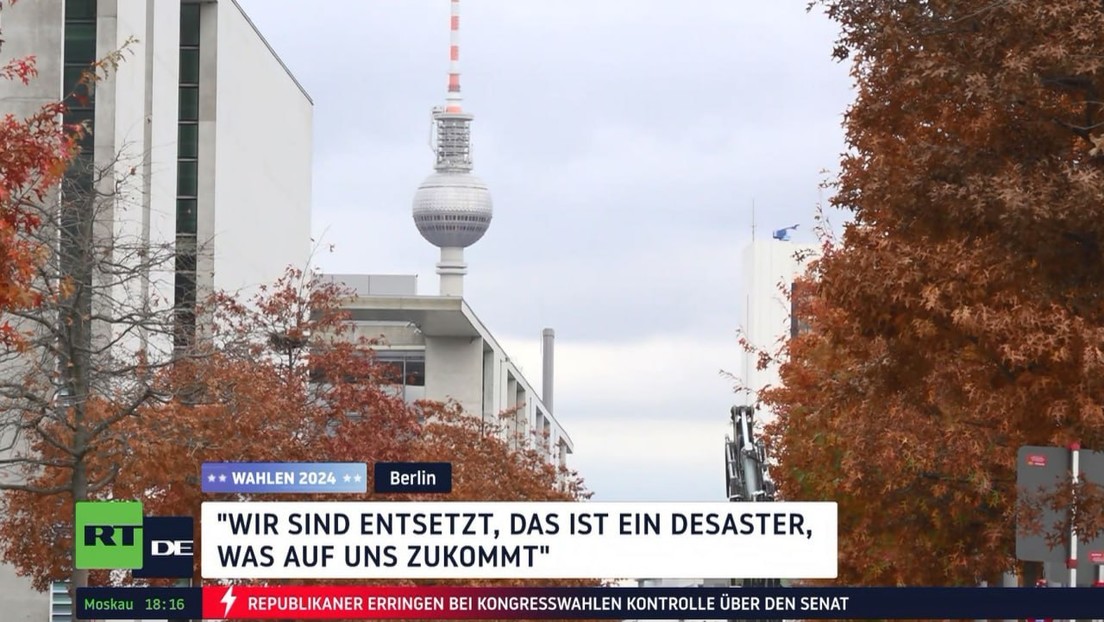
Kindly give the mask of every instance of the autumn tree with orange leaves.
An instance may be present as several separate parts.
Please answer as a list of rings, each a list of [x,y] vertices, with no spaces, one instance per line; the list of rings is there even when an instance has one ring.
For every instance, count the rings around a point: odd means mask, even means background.
[[[578,500],[589,496],[576,476],[548,464],[537,446],[515,446],[497,423],[462,413],[456,404],[426,402],[407,404],[389,385],[391,371],[372,356],[372,341],[358,336],[340,305],[347,292],[299,270],[293,270],[246,302],[221,295],[206,310],[213,323],[205,335],[208,351],[157,371],[159,385],[177,387],[173,400],[146,402],[134,416],[122,420],[89,460],[89,477],[110,482],[91,498],[142,499],[147,515],[199,517],[200,502],[219,497],[202,493],[199,477],[202,462],[233,461],[452,461],[455,483],[450,495],[341,495],[341,500]],[[41,589],[69,573],[72,538],[70,501],[64,496],[16,492],[8,493],[9,514],[0,517],[0,537],[6,558]],[[33,484],[46,488],[68,477],[64,468],[45,469]],[[319,500],[335,498],[315,495],[264,495],[263,500]],[[107,573],[93,573],[92,584],[108,581]]]
[[[888,2],[877,0],[824,0],[817,2],[843,30],[834,55],[850,60],[858,94],[844,121],[849,151],[844,157],[833,203],[855,216],[837,245],[829,245],[812,269],[813,294],[806,300],[811,331],[793,340],[781,370],[782,385],[761,396],[780,416],[769,432],[779,463],[774,475],[786,500],[838,500],[840,521],[840,582],[859,584],[972,585],[1013,569],[1017,505],[1015,455],[1022,445],[1064,446],[1078,439],[1087,449],[1104,450],[1104,19],[1104,4],[1091,0]],[[1104,527],[1099,481],[1079,488],[1078,531],[1091,535]]]
[[[8,112],[0,120],[0,311],[34,306],[39,300],[31,288],[41,250],[27,235],[40,229],[43,223],[38,212],[32,206],[44,200],[55,190],[70,162],[78,150],[79,128],[66,128],[60,118],[66,107],[60,102],[53,102],[43,106],[24,119]],[[38,75],[34,58],[17,58],[5,62],[0,68],[0,79],[27,84]],[[0,339],[10,345],[15,339],[16,333],[8,318],[4,318],[0,328]],[[5,4],[0,1],[0,14]]]

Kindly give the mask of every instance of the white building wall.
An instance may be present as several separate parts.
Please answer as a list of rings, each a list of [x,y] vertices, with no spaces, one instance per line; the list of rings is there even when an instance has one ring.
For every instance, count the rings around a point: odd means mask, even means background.
[[[795,278],[803,274],[806,265],[818,248],[814,245],[806,245],[771,239],[751,242],[744,252],[745,316],[744,321],[744,334],[753,346],[773,354],[779,352],[790,335],[790,287]],[[753,393],[745,396],[745,404],[753,404],[756,400],[754,393],[779,383],[778,364],[773,364],[762,370],[756,369],[757,359],[754,355],[745,355],[743,366],[744,383]],[[764,410],[758,418],[764,424],[774,416]]]
[[[147,37],[151,37],[155,44],[147,53],[145,92],[149,116],[146,122],[148,139],[144,147],[149,156],[148,170],[150,177],[147,188],[149,209],[146,215],[150,239],[165,243],[174,242],[176,227],[177,161],[178,152],[179,80],[180,5],[176,2],[149,2],[151,18],[147,24]],[[171,305],[173,293],[172,266],[166,266],[155,277],[158,298]]]
[[[426,395],[439,400],[453,399],[459,402],[466,412],[479,415],[483,412],[483,396],[482,392],[483,380],[483,341],[477,337],[426,337],[426,372],[425,389]]]
[[[135,279],[114,288],[112,300],[130,300],[136,305],[148,300],[151,309],[167,310],[173,303],[173,262],[168,260],[175,236],[179,44],[180,3],[140,0],[117,0],[115,17],[103,14],[113,6],[109,1],[100,6],[100,55],[105,56],[114,50],[124,50],[124,60],[99,87],[97,99],[97,123],[107,123],[95,135],[98,163],[115,161],[114,172],[118,195],[114,201],[111,225],[121,262],[133,261],[124,257],[133,253],[136,245],[146,242],[154,248],[151,257],[160,258],[160,265],[152,269],[148,279]],[[151,343],[153,355],[171,352],[171,339],[165,334]]]
[[[216,289],[247,290],[280,277],[288,265],[306,269],[310,254],[310,221],[312,137],[312,102],[234,1],[223,0],[218,3],[217,34],[216,174],[213,238]]]

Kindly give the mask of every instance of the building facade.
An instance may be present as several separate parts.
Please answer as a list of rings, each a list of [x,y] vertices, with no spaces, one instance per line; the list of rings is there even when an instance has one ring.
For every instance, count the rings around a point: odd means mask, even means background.
[[[565,466],[574,446],[567,432],[552,412],[553,334],[548,328],[544,332],[544,376],[540,392],[530,383],[462,297],[450,296],[417,295],[417,278],[412,275],[329,275],[325,278],[356,293],[343,306],[356,326],[357,335],[378,340],[380,344],[374,348],[377,360],[393,368],[394,389],[409,402],[424,399],[439,401],[455,400],[468,414],[503,424],[504,433],[516,448],[533,447],[541,451],[549,463]]]
[[[750,345],[773,354],[780,352],[789,338],[801,329],[800,315],[794,313],[794,281],[804,273],[809,262],[820,249],[815,245],[799,244],[783,239],[772,238],[767,240],[754,240],[745,249],[743,255],[743,273],[745,314],[743,332]],[[769,386],[777,386],[780,380],[777,362],[762,369],[757,369],[757,356],[745,354],[743,364],[743,382],[745,390],[741,395],[742,405],[756,405],[758,392]],[[772,413],[761,409],[756,417],[758,426],[768,423],[773,417]]]
[[[175,334],[166,349],[188,344],[194,338],[197,324],[196,303],[215,290],[249,293],[256,287],[279,277],[288,265],[306,266],[310,255],[310,216],[313,102],[234,0],[38,0],[4,8],[3,17],[4,57],[36,56],[38,75],[29,85],[0,81],[0,111],[24,117],[50,101],[66,100],[70,106],[65,122],[84,124],[90,131],[71,175],[90,175],[88,183],[116,189],[98,232],[114,240],[127,239],[174,250],[172,263],[150,271],[143,291],[111,291],[110,296],[138,296],[175,313]],[[0,618],[12,622],[66,619],[64,610],[48,607],[49,596],[34,591],[7,566],[0,566]],[[85,97],[79,97],[81,75],[94,62],[117,53],[121,62]]]
[[[183,310],[210,290],[237,291],[277,279],[289,263],[304,267],[310,255],[310,211],[313,102],[234,0],[38,0],[14,6],[4,12],[4,54],[8,57],[36,56],[38,75],[29,86],[0,82],[0,107],[20,116],[81,90],[76,83],[91,63],[120,51],[121,62],[94,88],[94,96],[85,101],[69,98],[68,123],[83,123],[91,129],[81,157],[98,169],[107,169],[106,184],[125,179],[126,195],[115,197],[111,225],[118,236],[140,237],[154,244],[176,243],[177,264],[166,272],[164,298]]]

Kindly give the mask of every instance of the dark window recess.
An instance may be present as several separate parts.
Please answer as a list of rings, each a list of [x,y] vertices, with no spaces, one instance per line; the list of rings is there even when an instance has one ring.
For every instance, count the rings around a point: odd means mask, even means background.
[[[378,359],[378,364],[385,366],[386,370],[383,375],[384,382],[409,386],[425,386],[425,362],[421,359],[385,359]]]
[[[94,90],[90,91],[81,81],[86,71],[90,70],[88,64],[66,64],[63,70],[63,92],[67,98],[65,103],[70,109],[79,108],[90,108],[94,101]]]
[[[65,0],[65,18],[68,21],[85,20],[94,20],[96,16],[97,3],[96,0]]]
[[[197,264],[196,255],[186,251],[181,252],[179,251],[175,258],[175,269],[177,273],[177,286],[179,287],[182,283],[179,277],[183,274],[190,274],[191,290],[193,303],[194,303],[195,283],[195,273]],[[178,240],[178,250],[182,245]]]
[[[197,86],[181,86],[179,89],[179,121],[198,121],[199,103],[199,95]]]
[[[405,385],[410,386],[425,386],[425,361],[406,361]]]
[[[65,0],[65,18],[63,36],[63,85],[66,95],[73,91],[83,72],[91,68],[96,59],[96,24],[97,0]],[[70,109],[64,116],[64,122],[68,124],[81,124],[91,130],[94,116],[92,96],[86,89],[81,89],[80,97],[67,97],[65,103]],[[83,152],[90,153],[93,146],[93,139],[89,131],[80,145]],[[71,171],[68,175],[71,179],[74,175]]]
[[[180,123],[178,126],[178,157],[182,159],[198,158],[198,125],[195,123]]]
[[[402,384],[404,371],[402,361],[392,361],[390,362],[381,362],[381,379],[384,383],[395,384]]]
[[[179,85],[198,85],[199,81],[200,67],[200,56],[198,47],[194,48],[180,48],[180,64]]]
[[[183,3],[180,8],[178,146],[176,230],[177,228],[175,291],[176,324],[175,343],[176,347],[186,347],[194,343],[196,331],[197,278],[196,269],[196,240],[198,211],[199,161],[199,135],[198,131],[200,64],[200,5],[196,3]]]
[[[96,55],[96,24],[94,20],[90,22],[76,22],[67,20],[65,27],[64,64],[81,64],[87,66],[94,62]]]
[[[790,321],[790,337],[794,338],[811,330],[810,322],[812,298],[815,292],[811,284],[804,281],[796,281],[791,284],[790,300],[791,304]]]
[[[178,348],[184,348],[194,344],[195,340],[196,326],[196,315],[194,311],[185,309],[178,308],[175,313],[174,340],[174,346]]]
[[[197,231],[197,203],[196,199],[177,199],[176,226],[176,230],[177,234],[189,234],[194,236]]]
[[[197,3],[182,3],[180,11],[180,47],[198,47],[200,43],[200,5]]]
[[[182,159],[178,161],[178,197],[193,197],[197,196],[198,184],[198,162],[195,160],[184,160]]]

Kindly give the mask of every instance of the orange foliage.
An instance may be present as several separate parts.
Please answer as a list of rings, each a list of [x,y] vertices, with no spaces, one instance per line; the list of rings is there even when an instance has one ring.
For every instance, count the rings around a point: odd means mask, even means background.
[[[781,465],[774,474],[787,500],[838,500],[840,515],[840,582],[866,584],[972,585],[1012,568],[1016,518],[1015,453],[1022,444],[1063,445],[1077,439],[1091,449],[1104,449],[1104,156],[1104,102],[1104,7],[1088,0],[1025,2],[826,0],[820,2],[843,29],[837,57],[851,57],[858,95],[844,122],[851,152],[844,157],[833,204],[855,214],[838,247],[829,246],[812,271],[815,293],[806,301],[811,332],[792,340],[781,374],[783,385],[761,396],[780,416],[769,432]],[[1080,532],[1091,533],[1104,526],[1100,512],[1080,512]]]
[[[42,225],[36,211],[28,206],[32,202],[45,200],[48,193],[54,190],[76,152],[81,128],[62,126],[61,115],[66,108],[60,101],[44,105],[24,119],[9,113],[0,117],[0,310],[34,306],[38,301],[30,286],[41,250],[26,235]],[[0,79],[28,84],[37,74],[34,57],[9,60],[0,66]],[[0,326],[0,342],[12,344],[17,336],[6,319]]]
[[[427,402],[408,405],[385,385],[388,370],[370,355],[371,342],[351,336],[352,326],[338,307],[343,292],[332,286],[319,286],[298,270],[288,275],[247,303],[220,296],[210,313],[217,327],[209,336],[213,349],[184,359],[161,372],[158,386],[175,387],[171,401],[147,403],[138,413],[115,424],[109,437],[115,441],[101,443],[85,463],[94,482],[117,470],[110,484],[91,496],[141,499],[148,515],[198,515],[201,501],[218,497],[202,494],[199,478],[202,463],[220,461],[448,461],[454,464],[454,488],[450,495],[340,495],[340,500],[574,500],[589,497],[576,475],[550,466],[540,452],[508,442],[499,426],[462,413],[456,405]],[[71,497],[15,491],[7,493],[8,512],[0,517],[0,538],[7,559],[42,588],[69,573],[72,514]],[[69,476],[64,469],[47,467],[30,482],[39,487]],[[444,583],[511,585],[540,585],[539,581],[461,581]],[[324,500],[322,495],[264,495],[264,500]],[[88,412],[111,411],[111,405],[102,403]],[[40,525],[57,525],[56,531],[42,532]],[[50,449],[42,445],[40,455],[49,455]],[[89,582],[108,580],[102,574]]]

